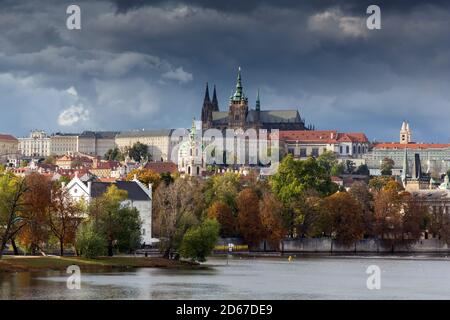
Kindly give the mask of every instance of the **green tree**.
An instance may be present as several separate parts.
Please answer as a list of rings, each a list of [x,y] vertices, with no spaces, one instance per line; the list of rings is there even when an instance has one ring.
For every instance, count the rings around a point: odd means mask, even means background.
[[[383,159],[380,167],[381,173],[384,176],[391,176],[392,174],[392,170],[395,164],[395,162],[391,159],[386,157],[386,158]]]
[[[147,145],[141,143],[141,142],[137,142],[128,150],[128,154],[134,161],[139,162],[146,160],[151,160],[151,157],[148,151],[148,149]]]
[[[351,160],[346,160],[345,165],[345,171],[350,174],[354,173],[356,167],[354,162]]]
[[[284,224],[292,237],[294,234],[295,224],[305,220],[305,211],[299,209],[301,205],[305,200],[305,194],[312,191],[316,192],[321,196],[326,196],[337,191],[337,185],[332,182],[330,176],[324,168],[318,164],[317,160],[313,158],[309,158],[304,161],[298,161],[293,159],[292,155],[287,155],[279,165],[277,173],[270,178],[270,182],[272,190],[277,197],[283,204],[285,213],[284,216]]]
[[[22,223],[21,211],[23,210],[25,204],[23,202],[23,196],[27,189],[25,179],[17,177],[9,173],[0,175],[0,259],[1,259],[7,243],[11,238],[11,237],[16,231],[17,225]]]
[[[330,171],[330,175],[333,176],[339,176],[345,172],[345,166],[342,162],[334,165],[333,165]]]
[[[125,157],[124,156],[121,152],[119,148],[115,147],[116,148],[111,149],[110,148],[104,156],[104,159],[107,160],[119,161],[123,161]]]
[[[361,164],[361,166],[360,164],[356,170],[356,174],[362,175],[366,175],[368,176],[370,175],[370,171],[367,165],[365,164]]]
[[[140,242],[140,236],[141,222],[139,218],[139,213],[135,208],[131,208],[125,201],[127,198],[127,192],[119,189],[113,185],[108,188],[107,192],[100,197],[93,200],[89,207],[89,214],[95,223],[95,231],[103,235],[107,242],[107,251],[109,256],[113,255],[115,247],[120,250],[131,250],[137,248]]]
[[[167,185],[168,185],[174,182],[175,179],[174,178],[171,174],[170,172],[165,172],[160,174],[161,181],[165,183]]]
[[[212,251],[217,243],[218,239],[220,226],[218,222],[214,219],[206,219],[199,225],[191,228],[186,232],[184,236],[181,244],[180,251],[181,256],[185,258],[189,258],[194,261],[202,262],[206,261],[206,257],[211,254]]]
[[[76,234],[76,249],[79,254],[87,258],[96,258],[105,254],[106,252],[107,242],[103,234],[98,232],[93,221],[89,220],[82,223]]]
[[[214,176],[206,182],[203,194],[204,194],[204,199],[207,207],[210,207],[215,201],[219,201],[227,205],[232,211],[235,215],[237,213],[236,200],[237,195],[241,187],[239,175],[234,173],[228,172],[222,175],[216,175]]]
[[[331,151],[328,150],[324,152],[318,157],[317,156],[317,161],[318,165],[325,169],[328,174],[331,174],[331,169],[338,164],[337,157],[335,153]]]

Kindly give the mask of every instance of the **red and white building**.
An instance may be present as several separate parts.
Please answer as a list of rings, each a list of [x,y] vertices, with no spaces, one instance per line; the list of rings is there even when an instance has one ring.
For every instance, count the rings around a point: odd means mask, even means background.
[[[335,153],[339,159],[361,159],[363,154],[367,153],[369,150],[369,141],[364,133],[342,133],[335,130],[304,130],[300,131],[279,131],[280,148],[288,154],[292,154],[297,159],[305,159],[311,156],[317,157],[326,151],[330,151]]]

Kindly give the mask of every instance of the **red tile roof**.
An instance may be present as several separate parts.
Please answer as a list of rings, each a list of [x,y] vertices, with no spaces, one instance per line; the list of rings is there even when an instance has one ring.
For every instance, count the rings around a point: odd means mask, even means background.
[[[145,165],[145,169],[149,169],[159,174],[168,172],[172,174],[173,173],[177,172],[177,166],[175,163],[171,162],[149,162]]]
[[[19,142],[18,141],[18,139],[11,135],[7,134],[0,134],[0,140],[7,141]]]
[[[406,149],[404,148],[411,149],[425,149],[442,148],[446,148],[450,147],[450,144],[444,144],[422,143],[409,143],[407,144],[395,143],[391,142],[393,143],[378,143],[374,144],[373,148],[376,149]]]
[[[279,131],[279,140],[290,141],[316,143],[327,143],[329,144],[343,142],[353,142],[368,143],[368,139],[364,133],[340,133],[335,130],[299,130],[295,131]]]

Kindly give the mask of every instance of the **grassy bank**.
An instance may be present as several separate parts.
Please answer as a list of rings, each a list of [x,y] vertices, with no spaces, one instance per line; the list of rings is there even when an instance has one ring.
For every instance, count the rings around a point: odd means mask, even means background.
[[[198,264],[182,261],[177,261],[156,257],[102,257],[95,259],[90,259],[78,257],[40,257],[4,256],[0,261],[0,272],[13,272],[36,271],[59,270],[64,270],[71,265],[78,265],[82,271],[106,270],[116,268],[121,268],[125,269],[130,268],[195,268],[199,266]]]

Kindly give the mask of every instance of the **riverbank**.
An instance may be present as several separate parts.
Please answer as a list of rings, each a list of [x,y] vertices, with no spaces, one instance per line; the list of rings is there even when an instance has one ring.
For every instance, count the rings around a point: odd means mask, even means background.
[[[122,256],[114,257],[100,257],[96,259],[90,259],[78,257],[61,257],[57,256],[37,257],[9,256],[4,256],[0,261],[0,272],[17,272],[38,271],[61,270],[66,270],[69,265],[78,265],[82,271],[92,271],[101,270],[120,269],[143,268],[171,268],[188,269],[201,267],[199,264],[185,261],[178,261],[166,259],[158,257],[126,257]]]

